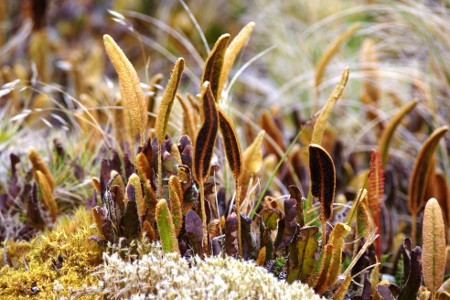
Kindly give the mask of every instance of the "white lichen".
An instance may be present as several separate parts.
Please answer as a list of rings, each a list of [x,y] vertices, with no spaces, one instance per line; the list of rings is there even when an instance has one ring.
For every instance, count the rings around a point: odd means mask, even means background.
[[[299,282],[291,284],[278,280],[266,270],[251,263],[230,258],[207,258],[203,261],[197,258],[190,261],[191,267],[188,262],[177,254],[163,254],[161,247],[156,244],[150,253],[142,255],[140,259],[130,262],[124,260],[116,253],[112,254],[104,253],[103,257],[104,263],[96,273],[102,283],[101,294],[109,298],[150,299],[307,299],[311,300],[322,299],[308,286]]]

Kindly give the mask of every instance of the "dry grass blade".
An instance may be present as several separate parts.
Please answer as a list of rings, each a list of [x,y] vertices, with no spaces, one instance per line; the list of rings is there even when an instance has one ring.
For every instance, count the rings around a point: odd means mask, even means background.
[[[147,108],[144,95],[140,85],[140,81],[135,69],[133,67],[131,63],[120,48],[109,35],[104,35],[103,38],[106,51],[118,75],[121,88],[122,97],[130,115],[134,126],[140,134],[141,144],[143,144],[145,140],[145,131],[147,123]]]
[[[204,120],[201,128],[196,137],[194,149],[193,162],[193,174],[196,181],[199,182],[205,180],[209,174],[210,164],[214,151],[214,147],[219,127],[219,119],[214,97],[212,93],[211,87],[209,82],[205,82],[202,87],[201,108],[201,112]]]
[[[226,50],[222,69],[219,82],[218,89],[218,95],[220,95],[222,91],[230,71],[238,54],[247,41],[251,34],[255,25],[255,22],[251,22],[246,25],[232,41]]]
[[[316,71],[315,81],[314,85],[315,97],[315,109],[318,109],[318,88],[320,84],[326,67],[329,62],[335,53],[338,51],[339,47],[359,29],[361,25],[359,22],[355,24],[349,28],[334,40],[327,49],[317,64]]]
[[[224,62],[225,54],[230,38],[230,34],[225,34],[220,36],[205,62],[205,63],[201,80],[201,86],[206,81],[210,82],[212,94],[217,102],[220,95],[218,94],[219,90],[219,83],[221,75]]]
[[[388,158],[388,154],[389,146],[395,131],[404,116],[410,112],[418,103],[419,101],[416,99],[405,105],[399,110],[388,124],[384,130],[379,140],[378,149],[380,153],[381,157],[382,165],[383,169],[385,168]]]
[[[322,223],[322,244],[326,242],[325,236],[326,232],[326,223],[333,215],[332,207],[334,202],[336,185],[336,173],[334,163],[331,157],[325,149],[319,145],[315,144],[311,144],[309,147],[309,165],[311,185],[311,193],[319,200],[321,208],[320,219]]]
[[[196,123],[194,117],[194,113],[192,109],[190,107],[188,103],[180,94],[176,94],[176,96],[182,107],[184,115],[186,125],[186,129],[188,136],[192,138],[195,136],[196,130]]]
[[[334,89],[327,102],[325,106],[322,110],[315,124],[312,136],[311,144],[316,144],[321,145],[324,133],[328,119],[337,101],[341,95],[345,87],[349,77],[349,67],[346,67],[343,72],[340,81]]]
[[[421,211],[425,204],[425,200],[424,198],[429,177],[431,168],[434,164],[434,154],[439,144],[440,139],[445,135],[448,130],[448,126],[443,126],[443,127],[436,129],[424,143],[418,155],[410,178],[408,192],[408,207],[412,216],[412,237],[413,243],[415,243],[416,233],[416,216]]]
[[[425,284],[432,294],[432,299],[435,299],[435,295],[442,283],[444,278],[446,254],[445,227],[441,209],[438,202],[435,198],[431,198],[426,204],[423,221],[423,228],[422,233],[423,237],[422,256],[422,260],[423,276]]]
[[[168,122],[178,87],[184,70],[185,62],[183,58],[179,58],[176,63],[173,70],[164,93],[158,110],[156,122],[155,126],[156,132],[156,136],[158,141],[158,145],[161,145],[164,140]]]

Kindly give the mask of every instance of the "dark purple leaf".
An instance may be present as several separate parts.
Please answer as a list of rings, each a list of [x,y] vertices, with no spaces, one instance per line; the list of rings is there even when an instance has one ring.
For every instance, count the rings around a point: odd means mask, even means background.
[[[142,148],[141,151],[145,156],[149,162],[152,162],[153,160],[153,151],[151,143],[151,139],[149,137],[146,142]]]
[[[389,286],[385,285],[378,285],[377,287],[377,291],[382,298],[384,300],[394,300],[394,295],[393,297],[391,290],[390,292]]]
[[[203,228],[202,221],[196,212],[190,209],[186,216],[185,223],[185,229],[189,239],[189,241],[194,251],[194,253],[199,255],[203,260],[205,251],[202,245],[203,235]]]
[[[205,197],[209,195],[214,194],[215,188],[215,187],[219,185],[219,183],[217,182],[212,181],[204,183],[204,191]]]
[[[53,141],[55,151],[58,158],[62,163],[66,157],[66,152],[62,144],[62,143],[59,139],[55,138]]]
[[[16,174],[12,176],[11,179],[9,183],[8,194],[8,201],[7,205],[9,206],[13,205],[14,201],[15,198],[19,195],[20,191],[20,187],[18,184],[18,179],[17,174]]]
[[[151,174],[147,174],[147,176],[150,181],[151,186],[155,192],[156,188],[157,189],[155,182],[156,179],[154,177],[155,172],[153,171],[153,167],[154,157],[156,157],[156,155],[153,155],[153,150],[150,137],[148,138],[146,142],[142,148],[141,151],[143,153],[150,165],[151,170]]]
[[[179,139],[178,144],[178,146],[177,144],[180,153],[182,153],[187,146],[192,146],[192,142],[189,136],[187,135],[182,135]]]
[[[189,145],[185,148],[184,148],[183,152],[180,153],[181,159],[183,164],[187,166],[191,169],[192,169],[192,163],[193,153],[194,153],[192,145]]]
[[[181,158],[183,164],[188,166],[190,170],[192,167],[192,159],[193,153],[192,142],[188,135],[182,135],[179,140],[178,143],[178,148]]]
[[[127,186],[127,195],[128,201],[124,212],[121,220],[120,235],[125,237],[127,240],[131,241],[137,237],[141,229],[140,219],[138,214],[137,207],[135,191],[135,187],[131,184]]]
[[[83,173],[85,173],[83,169],[80,165],[76,164],[74,164],[73,167],[75,178],[80,182],[82,182],[84,178],[85,174]]]
[[[237,216],[234,212],[226,219],[225,228],[225,251],[227,255],[232,257],[236,257],[238,252],[238,246],[237,235],[238,223]]]
[[[119,186],[115,185],[111,187],[110,190],[112,194],[113,200],[116,205],[116,206],[120,211],[120,215],[124,213],[125,207],[124,199],[125,197],[122,188]]]
[[[123,160],[124,158],[125,174],[125,175],[128,182],[129,177],[134,173],[136,173],[135,167],[131,162],[128,155],[126,154],[125,153]]]
[[[153,157],[153,161],[151,161],[152,166],[157,166],[158,164],[158,154],[157,156],[158,150],[158,142],[156,136],[152,141],[151,145],[152,147],[152,152],[154,153]],[[162,151],[165,151],[165,143],[163,142],[161,146],[161,153],[165,153]]]
[[[402,284],[401,291],[397,300],[415,299],[416,297],[422,281],[422,275],[421,256],[422,252],[420,247],[417,247],[412,250],[412,244],[410,238],[405,238],[402,245],[403,249],[403,269]]]
[[[105,205],[107,209],[109,219],[113,223],[115,227],[118,227],[125,209],[124,199],[124,195],[122,190],[119,186],[115,185],[110,188],[108,188],[105,194]]]
[[[212,252],[213,256],[217,256],[221,254],[222,250],[220,243],[218,239],[213,239],[211,242]]]
[[[280,245],[276,249],[277,251],[285,247],[290,244],[295,237],[298,231],[299,227],[297,221],[297,199],[292,198],[285,201],[284,204],[285,216],[284,221],[285,225]]]
[[[107,240],[106,240],[101,237],[97,235],[91,235],[90,237],[89,235],[89,240],[96,241],[98,244],[106,246]]]
[[[36,236],[36,229],[35,229],[27,224],[18,232],[17,237],[18,239],[25,240],[29,241],[30,240]]]
[[[370,300],[372,299],[371,290],[371,285],[370,281],[368,277],[368,272],[366,272],[364,276],[364,282],[363,289],[361,297],[362,300]]]
[[[20,163],[20,158],[14,154],[12,153],[10,154],[11,170],[11,178],[9,182],[8,194],[7,205],[8,207],[12,205],[14,203],[14,199],[17,197],[20,192],[20,188],[18,185],[18,180],[16,164]]]
[[[170,151],[170,150],[172,147],[172,140],[169,133],[166,133],[165,139],[163,143],[165,144],[165,151]]]
[[[257,255],[258,255],[258,251],[256,243],[256,239],[254,234],[252,230],[252,218],[248,217],[241,213],[241,220],[242,236],[243,258],[246,260],[252,259],[256,259]]]
[[[109,161],[110,170],[114,170],[118,172],[118,173],[122,175],[122,167],[121,169],[122,163],[120,157],[118,153],[115,149],[111,149],[112,155],[111,154],[111,158]]]
[[[32,191],[31,189],[30,195],[27,202],[27,224],[32,227],[38,230],[42,230],[45,226],[45,222],[42,216],[40,206],[38,199],[38,190],[36,182],[33,182]]]
[[[97,206],[97,192],[94,188],[92,197],[86,197],[86,206],[88,209],[92,209],[93,207]]]
[[[304,222],[303,200],[304,199],[302,194],[299,188],[293,185],[292,184],[289,188],[290,197],[296,200],[296,217],[297,221],[300,225],[301,228],[305,225]]]
[[[163,168],[166,174],[167,179],[168,178],[172,175],[176,175],[177,173],[177,164],[175,158],[167,151],[163,153],[162,164],[163,162]]]
[[[115,243],[117,240],[117,234],[115,230],[110,221],[106,221],[102,226],[102,232],[104,236],[106,239],[107,240],[113,243]]]
[[[283,219],[278,220],[278,229],[277,233],[274,243],[275,252],[281,244],[284,231],[286,226],[284,217]]]
[[[12,176],[16,175],[17,170],[16,165],[16,164],[20,163],[20,158],[16,155],[13,153],[10,154],[11,170],[11,174]]]
[[[8,195],[6,194],[0,194],[0,209],[1,211],[5,211],[6,210],[8,206],[7,203]]]

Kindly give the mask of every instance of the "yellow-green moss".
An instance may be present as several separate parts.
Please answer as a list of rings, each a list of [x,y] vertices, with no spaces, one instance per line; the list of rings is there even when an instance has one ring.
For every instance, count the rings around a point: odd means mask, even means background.
[[[96,233],[96,228],[90,225],[94,223],[92,213],[84,208],[78,208],[73,216],[65,216],[59,219],[54,228],[45,232],[28,243],[24,242],[8,242],[6,249],[8,261],[12,261],[12,266],[5,265],[2,259],[0,274],[0,299],[17,299],[26,298],[32,291],[32,287],[36,286],[39,290],[34,299],[55,299],[54,284],[55,280],[65,288],[72,287],[76,289],[97,284],[97,279],[90,275],[95,267],[101,263],[102,249],[93,241],[88,240],[90,236]],[[64,260],[60,270],[56,271],[52,265],[52,259],[56,260],[60,253]],[[3,247],[0,252],[3,258]],[[60,295],[64,295],[63,291]]]

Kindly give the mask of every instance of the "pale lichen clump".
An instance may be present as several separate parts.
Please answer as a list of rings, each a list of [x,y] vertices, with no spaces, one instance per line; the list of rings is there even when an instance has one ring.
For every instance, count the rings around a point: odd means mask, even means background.
[[[176,253],[164,254],[160,245],[155,245],[149,254],[142,255],[140,259],[131,263],[123,260],[117,253],[111,255],[104,253],[103,258],[105,262],[97,274],[100,278],[103,290],[102,294],[108,297],[115,297],[137,299],[311,299],[323,299],[314,293],[310,287],[297,281],[291,285],[284,281],[280,281],[261,267],[257,266],[253,263],[229,258],[211,257],[204,260],[194,259],[189,262]]]
[[[98,246],[96,242],[88,240],[95,232],[95,228],[91,228],[93,221],[92,214],[83,207],[76,211],[74,216],[67,216],[60,218],[53,229],[45,232],[30,242],[7,242],[6,255],[4,255],[4,249],[0,249],[0,255],[6,258],[7,266],[4,261],[0,262],[0,299],[17,299],[26,298],[32,295],[38,299],[52,299],[56,297],[54,289],[55,280],[68,291],[80,289],[86,286],[98,285],[97,277],[91,276],[93,269],[101,263],[102,248]],[[60,254],[62,263],[58,258]],[[63,291],[60,295],[66,295]]]

